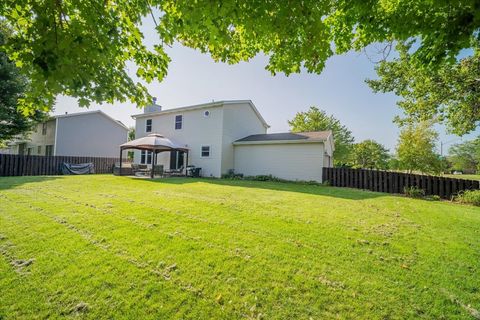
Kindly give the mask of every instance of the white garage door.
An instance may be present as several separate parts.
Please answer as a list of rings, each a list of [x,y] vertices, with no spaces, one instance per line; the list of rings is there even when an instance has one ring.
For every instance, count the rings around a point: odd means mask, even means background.
[[[241,173],[246,176],[265,175],[270,175],[280,178],[295,181],[295,180],[314,181],[322,182],[322,173],[324,148],[323,143],[290,143],[286,144],[261,144],[235,145],[234,150],[234,168],[236,173]]]

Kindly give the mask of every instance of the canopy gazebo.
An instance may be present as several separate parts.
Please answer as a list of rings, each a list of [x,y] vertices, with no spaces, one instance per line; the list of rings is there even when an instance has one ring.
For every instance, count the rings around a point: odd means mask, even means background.
[[[161,152],[170,151],[181,151],[186,153],[186,165],[188,165],[188,148],[179,145],[173,142],[169,139],[158,133],[153,133],[141,138],[134,140],[128,142],[120,145],[120,159],[122,159],[122,154],[124,150],[131,149],[150,151],[153,153],[151,176],[152,179],[154,176],[154,167],[156,164],[157,158],[157,154]],[[120,161],[120,166],[119,170],[120,176],[122,171],[122,161]]]

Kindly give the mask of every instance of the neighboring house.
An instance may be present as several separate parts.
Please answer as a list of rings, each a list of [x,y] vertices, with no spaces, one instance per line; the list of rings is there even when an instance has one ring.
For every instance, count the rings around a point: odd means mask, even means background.
[[[111,157],[118,157],[118,146],[127,141],[128,129],[125,125],[109,116],[101,111],[89,111],[85,112],[53,116],[43,123],[39,123],[31,133],[24,137],[17,138],[9,143],[8,153],[13,154],[37,155],[80,156]]]
[[[331,131],[322,132],[267,134],[268,125],[255,106],[250,100],[222,101],[165,110],[155,104],[144,109],[144,113],[131,116],[136,120],[136,139],[152,133],[160,134],[176,143],[189,149],[188,164],[201,168],[202,177],[218,177],[233,170],[246,176],[270,174],[277,177],[290,180],[309,180],[322,181],[322,168],[332,166],[333,161],[332,157],[334,146]],[[186,166],[187,157],[182,151],[159,153],[157,163],[163,165],[167,169],[177,169]],[[135,151],[134,162],[151,165],[152,155],[147,151]]]

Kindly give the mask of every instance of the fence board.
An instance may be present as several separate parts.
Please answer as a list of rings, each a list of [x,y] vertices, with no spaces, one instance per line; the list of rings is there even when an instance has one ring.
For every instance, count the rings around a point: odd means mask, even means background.
[[[61,165],[65,162],[74,164],[87,163],[94,163],[95,173],[101,174],[112,173],[114,165],[119,162],[119,158],[94,157],[76,156],[38,156],[20,155],[0,154],[0,176],[20,176],[43,175],[57,175],[61,174]],[[333,171],[329,173],[333,177],[334,172]]]
[[[356,188],[389,193],[403,193],[404,188],[415,186],[424,190],[426,195],[437,195],[442,198],[449,199],[453,196],[465,190],[476,190],[480,189],[480,182],[475,180],[468,180],[433,176],[410,174],[396,172],[362,169],[336,168],[323,168],[323,174],[324,180],[328,180],[331,186]]]

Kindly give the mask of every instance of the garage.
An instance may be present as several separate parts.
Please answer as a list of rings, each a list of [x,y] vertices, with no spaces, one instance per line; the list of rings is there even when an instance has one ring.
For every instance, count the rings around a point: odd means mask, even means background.
[[[246,176],[269,175],[287,180],[296,181],[313,181],[322,182],[322,171],[323,167],[331,167],[333,163],[333,157],[334,145],[331,131],[318,131],[314,132],[258,134],[245,137],[234,142],[234,169],[236,173],[240,173]]]

